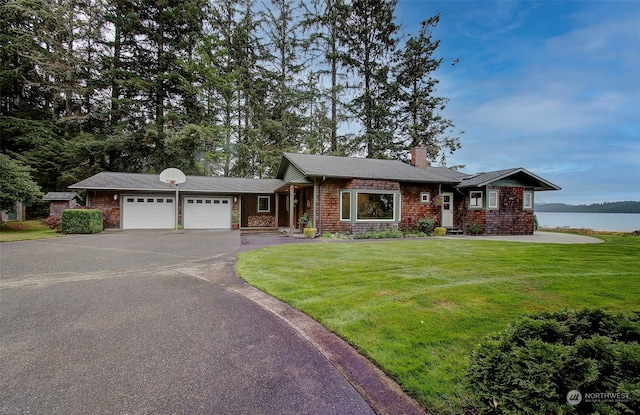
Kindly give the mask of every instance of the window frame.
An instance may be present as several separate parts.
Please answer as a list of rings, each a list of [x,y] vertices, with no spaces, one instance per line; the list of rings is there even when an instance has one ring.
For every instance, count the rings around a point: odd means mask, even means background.
[[[533,210],[534,208],[534,192],[530,190],[526,190],[524,191],[523,192],[523,210]],[[527,197],[528,195],[529,202],[527,205]]]
[[[258,196],[257,199],[257,212],[260,213],[267,213],[271,212],[270,205],[271,197],[269,196]],[[266,198],[266,209],[261,209],[261,200],[265,200]]]
[[[426,204],[430,203],[431,199],[430,196],[430,192],[421,192],[420,195],[420,200],[422,204]]]
[[[469,208],[472,209],[483,209],[484,207],[484,195],[483,191],[479,190],[473,190],[469,192]],[[478,198],[474,198],[473,195],[475,194],[479,194],[481,196]],[[479,203],[475,204],[472,204],[474,200],[478,201],[479,199]]]
[[[398,192],[394,191],[380,190],[379,191],[373,190],[369,190],[363,189],[362,191],[358,190],[355,191],[355,198],[356,202],[355,209],[355,218],[356,222],[395,222],[399,220],[397,211],[398,209]],[[391,195],[393,199],[392,218],[377,218],[363,219],[359,217],[358,206],[358,199],[360,194],[364,194],[387,195]]]
[[[499,193],[501,193],[497,190],[488,190],[487,195],[488,195],[487,200],[487,209],[491,209],[495,210],[499,209]],[[495,204],[491,204],[491,197],[493,193],[495,196]]]
[[[339,193],[339,207],[340,221],[349,222],[353,221],[352,220],[352,191],[350,190],[341,190]],[[343,200],[343,195],[346,194],[349,196],[348,215],[349,213],[348,219],[343,216],[344,211]]]

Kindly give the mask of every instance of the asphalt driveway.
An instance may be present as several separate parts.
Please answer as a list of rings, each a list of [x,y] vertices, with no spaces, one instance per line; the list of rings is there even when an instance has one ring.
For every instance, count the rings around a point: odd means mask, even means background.
[[[128,231],[0,244],[0,413],[95,414],[129,413],[220,414],[372,414],[372,410],[360,395],[316,348],[280,318],[221,282],[229,278],[229,267],[217,266],[228,260],[240,247],[240,232],[202,231]]]

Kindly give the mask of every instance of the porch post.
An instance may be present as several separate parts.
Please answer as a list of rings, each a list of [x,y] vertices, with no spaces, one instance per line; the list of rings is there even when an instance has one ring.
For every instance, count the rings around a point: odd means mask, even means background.
[[[279,196],[277,192],[275,192],[275,214],[274,223],[276,230],[278,229],[278,225],[279,207]]]
[[[294,215],[294,200],[295,194],[294,189],[294,185],[290,185],[289,190],[289,198],[290,210],[289,208],[290,215],[289,222],[290,224],[289,233],[291,237],[293,233]]]
[[[313,225],[316,229],[320,229],[318,228],[317,217],[317,183],[316,178],[314,178],[313,197]]]

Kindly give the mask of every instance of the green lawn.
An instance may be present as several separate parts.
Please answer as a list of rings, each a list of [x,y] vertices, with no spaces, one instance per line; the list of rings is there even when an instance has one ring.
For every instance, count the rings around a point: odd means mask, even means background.
[[[4,222],[0,223],[0,242],[7,242],[25,240],[39,239],[57,237],[62,235],[52,230],[47,226],[42,223],[42,220],[27,220],[29,221],[13,222]]]
[[[563,308],[603,307],[612,311],[640,310],[640,237],[607,235],[602,237],[607,243],[588,245],[563,245],[444,239],[435,238],[344,243],[338,242],[282,245],[240,254],[237,268],[239,275],[253,285],[301,310],[344,338],[400,383],[404,389],[433,413],[457,412],[467,401],[463,379],[465,366],[472,348],[488,334],[500,330],[523,314]]]

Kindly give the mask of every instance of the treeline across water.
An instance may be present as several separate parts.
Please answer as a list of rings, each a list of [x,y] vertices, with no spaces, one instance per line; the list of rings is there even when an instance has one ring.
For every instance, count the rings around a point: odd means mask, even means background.
[[[564,212],[587,213],[640,213],[640,201],[622,201],[618,202],[611,202],[595,203],[587,205],[572,205],[561,203],[557,203],[537,204],[534,209],[538,212]]]

